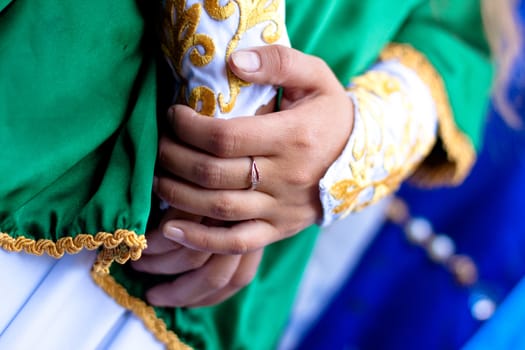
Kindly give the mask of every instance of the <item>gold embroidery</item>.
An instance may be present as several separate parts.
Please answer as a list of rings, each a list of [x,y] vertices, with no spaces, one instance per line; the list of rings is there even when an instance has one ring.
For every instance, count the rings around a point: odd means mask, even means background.
[[[112,262],[116,261],[120,263],[125,263],[128,259],[135,260],[140,258],[142,250],[146,248],[146,238],[128,230],[118,230],[113,234],[105,232],[100,232],[94,235],[86,234],[80,234],[74,237],[64,237],[57,240],[56,242],[48,239],[42,239],[36,240],[24,237],[18,237],[14,238],[5,233],[0,233],[0,247],[5,250],[11,252],[18,252],[23,251],[30,254],[37,255],[43,255],[44,253],[55,258],[59,258],[66,254],[75,254],[84,249],[90,250],[94,250],[102,247],[102,253],[104,256],[104,260],[98,260],[95,264],[95,270],[99,272],[107,272]]]
[[[145,327],[162,343],[170,350],[189,350],[191,348],[180,340],[174,332],[168,330],[164,321],[157,317],[154,308],[148,305],[143,301],[135,297],[130,296],[124,287],[116,282],[112,276],[105,274],[98,273],[92,270],[91,275],[96,284],[98,285],[120,305],[134,313],[137,317],[143,321]]]
[[[229,1],[226,5],[220,7],[219,0],[204,0],[204,7],[208,14],[214,19],[220,21],[228,19],[234,13],[235,9],[235,4],[233,1]]]
[[[193,89],[191,93],[189,98],[188,105],[193,109],[199,113],[205,116],[213,116],[216,110],[215,95],[213,91],[209,88],[205,86],[200,86]]]
[[[202,12],[202,8],[201,4],[197,3],[186,9],[186,0],[182,1],[167,1],[166,10],[169,15],[165,16],[163,23],[164,32],[161,47],[164,54],[179,77],[182,77],[182,62],[187,52],[191,50],[190,55],[190,63],[197,67],[201,67],[206,65],[212,60],[215,53],[215,48],[214,43],[210,36],[200,33],[196,33]],[[200,105],[199,112],[205,115],[213,115],[215,112],[215,97],[210,89],[204,86],[198,86],[190,91],[189,105],[195,109]],[[204,52],[202,54],[198,48]],[[183,86],[188,86],[184,82]],[[209,91],[212,93],[211,99]],[[185,93],[186,89],[181,91]]]
[[[243,34],[250,29],[261,23],[270,22],[264,29],[262,33],[262,38],[267,44],[271,44],[277,41],[281,34],[281,26],[282,20],[279,20],[277,12],[280,0],[272,0],[267,6],[268,0],[234,0],[237,4],[239,8],[239,24],[236,32],[227,47],[225,58],[226,61],[236,48]],[[228,113],[232,111],[241,88],[252,84],[246,82],[235,76],[229,67],[227,67],[227,74],[229,85],[229,101],[227,102],[223,93],[219,93],[218,100],[221,112]]]
[[[186,1],[167,1],[166,10],[170,15],[164,17],[163,24],[164,31],[163,40],[161,47],[163,52],[180,75],[181,69],[182,61],[187,52],[191,50],[190,55],[190,62],[194,65],[199,67],[208,64],[213,58],[215,51],[215,47],[213,41],[210,36],[196,32],[201,16],[202,8],[201,4],[197,3],[186,9]],[[205,52],[201,53],[197,48],[200,48]]]
[[[398,189],[402,181],[409,175],[428,152],[434,143],[433,139],[425,139],[415,128],[420,128],[419,124],[415,123],[412,106],[409,99],[402,90],[400,82],[395,78],[383,72],[372,71],[353,80],[353,86],[349,89],[353,94],[356,100],[360,118],[359,123],[355,122],[351,148],[354,159],[349,163],[350,177],[335,183],[330,189],[330,193],[340,204],[333,209],[333,213],[346,215],[352,211],[358,211],[382,198]],[[402,142],[385,143],[385,139],[390,136],[385,128],[385,113],[383,101],[389,99],[394,93],[400,100],[403,105],[403,109],[407,111],[407,120],[400,120],[404,125],[402,132]],[[378,159],[383,160],[382,171],[385,176],[378,176]],[[411,140],[410,135],[417,135],[416,140]]]
[[[404,65],[417,73],[420,78],[429,88],[436,106],[439,124],[439,135],[448,158],[439,164],[431,166],[423,162],[411,178],[417,183],[424,186],[431,186],[448,184],[453,185],[461,183],[468,174],[476,158],[476,154],[473,146],[468,137],[461,132],[456,125],[454,119],[443,80],[439,74],[425,56],[407,44],[390,44],[381,54],[381,60],[397,59]]]
[[[381,72],[371,71],[366,74],[357,77],[352,80],[353,84],[358,86],[383,98],[386,98],[395,92],[401,92],[401,86],[399,81],[390,78],[389,76]]]
[[[202,67],[211,62],[216,51],[212,38],[206,34],[196,32],[202,13],[202,6],[211,18],[218,21],[223,21],[235,14],[235,7],[239,9],[239,20],[236,31],[227,45],[224,60],[227,61],[232,52],[236,49],[244,33],[259,24],[269,22],[262,30],[261,39],[268,44],[275,43],[281,36],[284,19],[278,16],[279,0],[231,0],[221,7],[219,0],[205,0],[203,4],[195,4],[186,9],[186,0],[168,0],[166,7],[167,15],[163,22],[163,37],[162,50],[178,76],[182,77],[182,63],[187,51],[191,49],[190,58],[190,63],[197,67]],[[215,106],[217,102],[222,113],[230,113],[234,107],[241,88],[252,85],[236,77],[227,65],[226,72],[228,83],[228,97],[222,92],[218,92],[217,97],[211,88],[204,86],[199,86],[191,90],[188,103],[193,109],[200,105],[199,112],[204,115],[213,116],[215,112]],[[200,53],[197,47],[203,49],[204,53]],[[187,80],[181,83],[187,86]]]

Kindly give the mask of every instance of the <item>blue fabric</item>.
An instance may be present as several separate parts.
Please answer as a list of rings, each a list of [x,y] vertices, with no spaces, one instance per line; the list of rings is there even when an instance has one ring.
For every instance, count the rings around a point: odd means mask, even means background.
[[[487,147],[482,153],[471,177],[460,188],[427,192],[423,192],[407,186],[399,193],[408,203],[414,215],[427,217],[434,225],[436,231],[448,234],[455,241],[458,253],[470,255],[477,264],[480,275],[480,283],[472,289],[463,288],[456,284],[451,274],[442,267],[430,261],[423,250],[408,243],[398,226],[386,224],[366,253],[359,266],[299,348],[304,349],[456,349],[462,346],[477,330],[482,324],[471,316],[472,298],[479,293],[486,294],[498,302],[502,302],[525,273],[525,223],[523,219],[525,204],[525,152],[518,158],[519,153],[505,147],[518,144],[516,133],[507,129],[508,137],[514,139],[515,143],[498,144],[498,152],[493,152]],[[493,116],[488,129],[504,128],[502,120]],[[487,145],[492,142],[487,134]],[[524,143],[520,143],[521,149],[525,151]]]
[[[518,285],[504,301],[495,315],[484,325],[479,330],[462,350],[482,350],[505,349],[525,349],[525,333],[523,330],[525,323],[525,279],[524,277]]]
[[[422,191],[405,185],[398,194],[406,200],[414,216],[423,216],[430,220],[437,232],[449,235],[456,242],[457,252],[471,256],[479,269],[479,282],[472,288],[460,287],[454,280],[453,276],[441,266],[430,261],[422,249],[412,245],[405,239],[399,227],[389,224],[385,225],[365,254],[356,270],[347,280],[298,348],[303,349],[458,349],[467,344],[466,350],[495,349],[525,349],[525,334],[523,330],[525,318],[525,269],[525,131],[510,129],[492,105],[488,112],[484,147],[470,177],[459,188],[428,191]],[[525,48],[512,67],[507,89],[503,92],[519,116],[525,120]],[[483,324],[472,316],[471,309],[477,295],[486,295],[500,305],[492,319]],[[518,18],[525,22],[525,0],[520,0],[517,7]]]

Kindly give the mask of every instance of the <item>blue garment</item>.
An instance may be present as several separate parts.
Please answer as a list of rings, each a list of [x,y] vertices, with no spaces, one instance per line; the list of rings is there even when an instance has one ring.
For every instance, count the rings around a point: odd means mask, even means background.
[[[504,301],[495,315],[484,325],[479,330],[462,350],[482,350],[505,349],[525,349],[525,333],[523,330],[525,323],[525,279],[524,277],[518,285]]]
[[[436,232],[446,234],[454,240],[457,253],[470,256],[478,266],[479,282],[471,289],[456,284],[453,276],[444,267],[432,262],[421,248],[410,244],[398,226],[387,223],[367,250],[356,270],[348,279],[302,342],[298,349],[437,349],[459,349],[467,344],[466,350],[497,349],[525,349],[525,278],[525,130],[513,130],[505,123],[492,104],[489,108],[484,147],[470,176],[460,187],[430,191],[424,191],[405,185],[398,194],[409,204],[412,215],[425,217],[432,223]],[[507,88],[502,93],[525,123],[525,47],[514,61]],[[500,305],[492,319],[484,323],[474,318],[470,310],[478,296],[486,296]],[[517,17],[525,23],[525,0],[517,2]],[[525,33],[521,25],[520,32]]]

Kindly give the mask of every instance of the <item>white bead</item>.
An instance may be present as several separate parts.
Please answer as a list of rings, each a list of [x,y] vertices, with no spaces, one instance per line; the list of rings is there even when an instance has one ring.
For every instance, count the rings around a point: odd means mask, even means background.
[[[413,218],[408,221],[405,229],[407,238],[413,243],[418,244],[423,244],[429,240],[433,234],[433,230],[431,225],[429,221],[423,218]]]
[[[471,313],[474,318],[480,321],[485,321],[492,317],[496,309],[496,305],[494,301],[486,297],[482,297],[473,304],[471,308]]]
[[[433,238],[428,247],[428,252],[432,260],[439,262],[444,262],[450,258],[454,254],[455,250],[455,245],[453,241],[448,236],[444,235],[438,235]]]

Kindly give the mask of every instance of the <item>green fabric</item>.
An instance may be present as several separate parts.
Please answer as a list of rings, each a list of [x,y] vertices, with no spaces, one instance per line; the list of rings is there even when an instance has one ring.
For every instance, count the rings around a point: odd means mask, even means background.
[[[143,232],[149,209],[151,184],[156,145],[154,64],[140,46],[144,25],[134,0],[93,0],[88,2],[53,0],[16,0],[0,14],[0,175],[0,231],[37,238],[56,238],[81,232],[89,233],[125,228]],[[294,48],[325,58],[343,83],[370,67],[386,44],[395,41],[411,43],[429,57],[445,78],[459,126],[478,144],[484,103],[488,89],[490,73],[485,44],[480,36],[476,1],[370,0],[343,0],[321,1],[287,0],[287,24]],[[284,326],[303,270],[316,239],[318,228],[312,227],[306,232],[267,247],[259,272],[251,285],[227,302],[213,307],[196,309],[156,308],[157,312],[178,335],[199,349],[273,349]],[[134,296],[142,296],[145,288],[163,278],[140,275],[125,267],[113,265],[112,273]]]
[[[156,147],[155,75],[153,61],[144,54],[141,43],[144,31],[143,19],[132,0],[105,1],[16,0],[0,14],[0,199],[0,232],[8,232],[15,236],[55,239],[80,233],[112,232],[117,228],[133,230],[143,233],[149,212],[152,178]]]
[[[0,12],[12,2],[12,0],[0,0]]]
[[[322,57],[338,75],[344,85],[350,78],[366,70],[377,58],[382,49],[390,42],[409,43],[428,57],[445,81],[457,123],[462,131],[470,138],[475,147],[479,149],[482,135],[481,131],[484,124],[483,116],[488,99],[492,70],[488,55],[488,48],[482,33],[478,0],[451,1],[447,0],[415,0],[393,1],[370,0],[364,1],[343,0],[335,1],[311,1],[287,0],[287,23],[293,46],[298,49]]]

